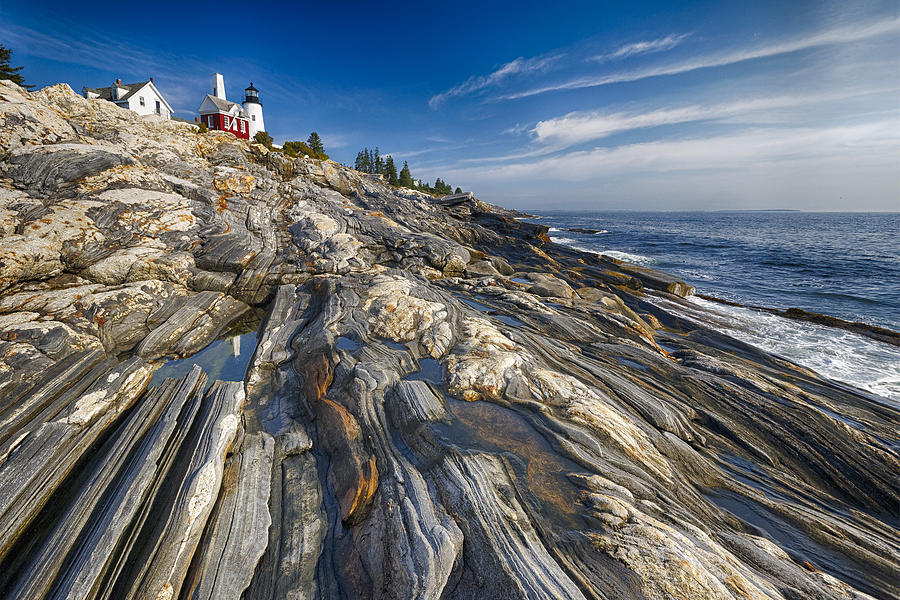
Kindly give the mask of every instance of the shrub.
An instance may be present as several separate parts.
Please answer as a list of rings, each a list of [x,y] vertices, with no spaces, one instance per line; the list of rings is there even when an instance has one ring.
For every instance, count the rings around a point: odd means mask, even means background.
[[[274,149],[273,148],[273,138],[264,131],[260,131],[255,134],[254,139],[257,143],[261,144],[270,150]]]
[[[313,150],[307,143],[300,141],[286,141],[283,145],[283,152],[287,155],[292,157],[303,156],[308,156],[314,158],[319,158]]]

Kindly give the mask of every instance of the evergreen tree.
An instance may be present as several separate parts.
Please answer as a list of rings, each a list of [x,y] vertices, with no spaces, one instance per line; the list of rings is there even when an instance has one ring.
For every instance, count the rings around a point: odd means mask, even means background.
[[[379,148],[376,146],[375,150],[374,155],[373,173],[378,174],[384,174],[384,163],[383,159],[380,154]]]
[[[459,187],[457,187],[454,193],[457,194],[461,194],[462,192],[461,188]]]
[[[325,153],[324,146],[317,132],[312,131],[306,143],[313,151],[315,158],[321,159],[323,160],[328,158],[328,155]]]
[[[399,185],[399,180],[397,172],[392,156],[388,155],[385,161],[385,170],[384,175],[390,185],[395,186]]]
[[[365,171],[364,162],[364,156],[363,151],[359,151],[357,155],[354,168],[358,171],[363,172]]]
[[[400,186],[408,188],[412,188],[413,184],[410,170],[406,161],[404,161],[404,164],[399,174],[398,180]]]
[[[0,80],[9,80],[27,89],[31,89],[35,86],[25,84],[23,78],[19,73],[22,69],[22,67],[13,67],[10,65],[11,49],[9,49],[0,44]]]
[[[435,194],[446,195],[451,194],[453,189],[450,185],[443,181],[441,178],[437,178],[433,187],[433,191]]]
[[[369,149],[366,147],[364,151],[364,167],[363,172],[369,173],[373,173],[373,164],[372,155]]]

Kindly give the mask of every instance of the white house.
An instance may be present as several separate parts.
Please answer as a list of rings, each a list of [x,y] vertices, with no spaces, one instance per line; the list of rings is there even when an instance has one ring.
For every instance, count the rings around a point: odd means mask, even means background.
[[[113,85],[103,88],[83,88],[83,94],[86,99],[99,98],[111,101],[119,106],[133,111],[141,115],[158,115],[166,119],[170,119],[174,111],[156,87],[151,78],[147,81],[130,84],[122,84],[121,79],[117,79]]]

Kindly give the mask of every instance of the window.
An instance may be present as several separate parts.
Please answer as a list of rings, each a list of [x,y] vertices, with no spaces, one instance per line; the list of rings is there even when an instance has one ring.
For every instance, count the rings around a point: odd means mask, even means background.
[[[213,128],[214,126],[214,118],[211,114],[208,118],[208,124],[209,128]]]
[[[139,99],[140,106],[145,106],[145,100],[143,96],[142,95]]]
[[[228,130],[230,124],[230,120],[228,116],[224,116],[223,119],[223,124],[227,131],[227,128]]]
[[[240,126],[241,133],[246,133],[246,121],[242,120],[241,119]]]
[[[255,114],[253,115],[251,115],[251,119],[255,122]]]
[[[155,105],[156,113],[159,114],[161,113],[161,102],[157,100],[155,103]]]

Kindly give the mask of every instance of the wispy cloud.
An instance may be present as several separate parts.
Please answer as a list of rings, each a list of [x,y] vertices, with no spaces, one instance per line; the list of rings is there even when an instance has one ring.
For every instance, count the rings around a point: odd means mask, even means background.
[[[755,113],[767,113],[785,108],[804,107],[864,95],[895,91],[897,87],[892,88],[860,90],[854,89],[828,94],[788,95],[748,99],[712,104],[698,104],[640,112],[573,112],[563,116],[538,122],[530,132],[536,142],[547,146],[549,151],[554,151],[586,142],[601,139],[617,133],[633,130],[700,121],[716,121],[734,119]]]
[[[756,169],[793,161],[813,165],[832,160],[843,160],[848,167],[861,164],[893,172],[900,155],[900,120],[895,117],[886,120],[829,128],[757,129],[726,135],[630,144],[614,147],[570,152],[545,158],[503,165],[454,168],[447,166],[432,169],[446,174],[446,178],[472,185],[477,181],[501,181],[534,182],[547,180],[566,181],[593,181],[608,177],[646,173]]]
[[[751,48],[737,50],[688,60],[683,62],[657,67],[614,73],[605,75],[584,77],[502,96],[497,99],[504,100],[517,99],[550,92],[602,86],[617,83],[630,82],[654,77],[680,74],[700,69],[724,66],[751,60],[789,53],[816,47],[852,42],[900,31],[900,17],[884,20],[847,26],[821,32],[792,40]]]
[[[206,87],[206,74],[212,70],[204,62],[189,57],[154,53],[132,42],[120,41],[106,32],[92,30],[81,25],[68,27],[69,32],[78,31],[77,38],[62,31],[40,31],[26,27],[0,23],[0,37],[23,53],[63,63],[75,64],[111,72],[126,77],[131,76],[141,78],[153,76],[155,80],[164,79],[166,83],[162,91],[178,113],[193,112],[196,107],[198,90]],[[108,85],[112,82],[82,82],[86,84],[97,86]],[[58,27],[66,28],[66,23],[56,23]],[[75,84],[76,90],[80,92],[80,85]],[[204,75],[190,75],[191,72]]]
[[[503,82],[513,76],[525,73],[541,71],[561,58],[561,54],[527,58],[520,57],[503,65],[488,75],[470,77],[465,82],[433,96],[429,100],[429,106],[434,110],[450,98],[468,95]]]
[[[624,45],[613,52],[605,54],[588,57],[588,60],[596,62],[604,62],[610,60],[624,59],[631,56],[663,51],[671,49],[679,45],[686,38],[691,34],[671,34],[661,38],[637,42]]]

